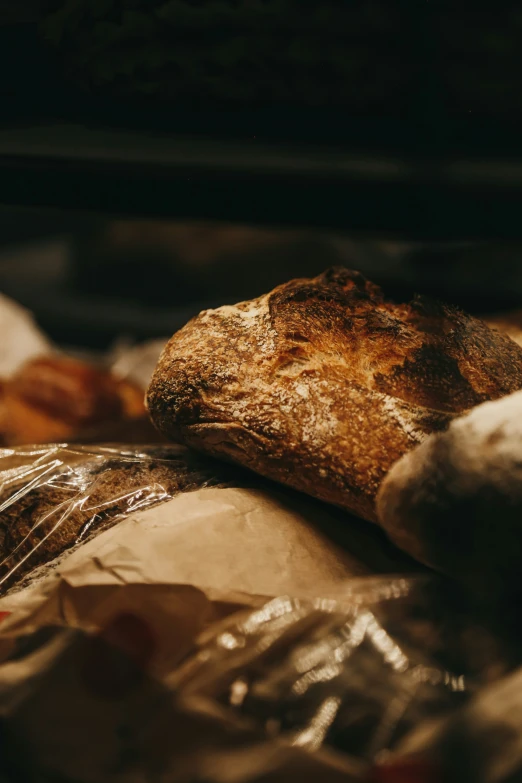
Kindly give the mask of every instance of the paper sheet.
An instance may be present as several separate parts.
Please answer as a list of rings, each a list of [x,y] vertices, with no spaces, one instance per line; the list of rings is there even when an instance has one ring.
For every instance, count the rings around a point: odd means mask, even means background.
[[[352,578],[379,573],[402,573],[419,569],[390,546],[378,529],[296,494],[282,490],[226,489],[219,488],[186,493],[151,509],[133,514],[116,526],[96,537],[62,560],[53,574],[23,591],[0,598],[0,611],[12,611],[28,601],[28,595],[55,581],[60,573],[73,585],[110,583],[185,584],[224,594],[232,592],[254,595],[275,596],[288,593],[298,597],[340,597]]]

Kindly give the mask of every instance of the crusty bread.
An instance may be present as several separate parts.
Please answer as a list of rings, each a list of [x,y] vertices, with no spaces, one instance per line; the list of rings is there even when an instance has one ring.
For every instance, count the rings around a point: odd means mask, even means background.
[[[244,465],[264,475],[376,521],[375,499],[380,483],[393,463],[432,432],[444,430],[453,417],[484,401],[497,398],[522,388],[522,349],[506,337],[455,308],[420,297],[407,304],[395,303],[357,272],[335,268],[314,279],[293,280],[259,299],[202,313],[171,338],[160,359],[148,390],[147,403],[153,422],[168,438]]]
[[[478,406],[468,414],[453,421],[446,432],[429,437],[413,451],[403,456],[392,468],[381,485],[377,500],[377,506],[380,523],[394,542],[418,560],[460,581],[483,598],[497,602],[500,596],[522,598],[522,391],[501,399]]]
[[[85,431],[103,424],[134,420],[146,415],[143,403],[143,391],[131,383],[114,377],[110,372],[66,356],[46,356],[31,360],[22,366],[15,375],[4,382],[0,391],[0,442],[10,446],[31,443],[68,442]]]

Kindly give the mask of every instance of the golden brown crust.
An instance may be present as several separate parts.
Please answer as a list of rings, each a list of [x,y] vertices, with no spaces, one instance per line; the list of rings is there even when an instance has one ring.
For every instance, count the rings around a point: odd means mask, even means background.
[[[172,439],[247,466],[261,474],[375,520],[374,500],[380,483],[393,463],[431,432],[444,430],[453,417],[485,400],[498,398],[522,387],[522,350],[507,338],[455,308],[418,297],[406,305],[389,301],[381,290],[357,272],[335,268],[314,279],[293,280],[257,300],[202,313],[171,338],[159,362],[149,388],[147,402],[152,419],[159,430]]]

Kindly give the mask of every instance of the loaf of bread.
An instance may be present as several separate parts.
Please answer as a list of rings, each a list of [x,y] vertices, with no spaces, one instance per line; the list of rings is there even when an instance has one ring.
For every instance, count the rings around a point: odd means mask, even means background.
[[[17,445],[31,443],[68,442],[84,431],[103,424],[136,419],[144,416],[143,391],[130,382],[120,380],[107,371],[69,357],[47,356],[31,360],[23,365],[13,377],[6,380],[0,385],[0,441],[7,445]]]
[[[173,336],[162,354],[148,390],[147,405],[154,424],[166,436],[207,453],[240,463],[263,475],[376,521],[375,498],[381,482],[393,463],[431,433],[445,430],[453,418],[484,401],[495,399],[522,388],[522,349],[509,339],[454,307],[417,297],[408,303],[396,303],[360,274],[343,268],[331,270],[314,279],[296,279],[253,301],[201,313]]]
[[[20,585],[25,577],[35,568],[46,564],[99,531],[109,528],[131,512],[160,503],[180,493],[211,486],[239,486],[241,477],[236,470],[176,446],[157,446],[132,450],[56,446],[46,448],[8,451],[0,455],[0,595],[15,584]]]
[[[522,391],[501,399],[478,406],[468,414],[452,422],[446,432],[432,436],[395,464],[381,486],[377,504],[380,522],[394,542],[417,559],[459,580],[483,599],[498,601],[499,596],[522,599]]]

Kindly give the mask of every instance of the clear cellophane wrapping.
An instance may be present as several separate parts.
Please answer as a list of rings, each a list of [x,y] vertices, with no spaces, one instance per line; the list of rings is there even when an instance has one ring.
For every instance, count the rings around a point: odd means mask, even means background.
[[[343,602],[325,601],[305,602],[288,597],[274,599],[258,609],[229,618],[200,638],[198,650],[173,677],[170,683],[192,698],[219,705],[222,710],[289,744],[313,751],[325,745],[371,764],[383,759],[422,721],[450,714],[467,700],[481,684],[497,677],[502,657],[499,643],[453,599],[443,597],[444,589],[435,579],[413,578],[372,578],[354,581],[352,591]]]
[[[0,595],[14,585],[23,585],[36,568],[40,570],[85,542],[95,534],[113,525],[137,511],[146,509],[169,500],[181,493],[208,487],[227,486],[229,473],[227,468],[175,446],[126,447],[122,446],[74,446],[66,444],[0,449]]]

